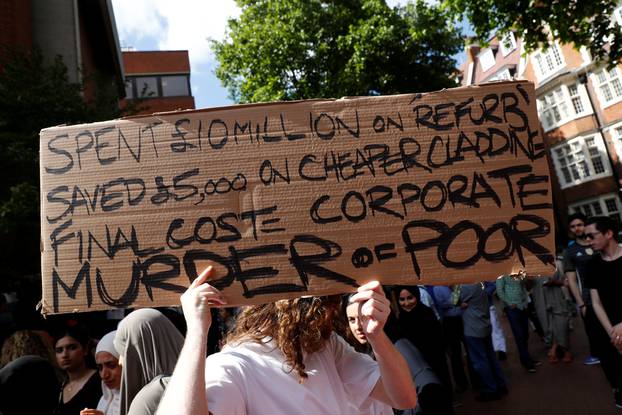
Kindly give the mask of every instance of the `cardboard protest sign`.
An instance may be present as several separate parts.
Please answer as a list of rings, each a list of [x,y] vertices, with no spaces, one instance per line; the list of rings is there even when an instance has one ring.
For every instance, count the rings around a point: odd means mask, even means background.
[[[210,283],[222,290],[231,305],[265,302],[291,297],[353,291],[357,285],[376,278],[385,283],[443,284],[494,279],[500,274],[523,270],[535,275],[554,272],[554,236],[549,173],[537,117],[533,84],[526,82],[504,82],[481,86],[452,89],[435,93],[262,104],[168,113],[89,124],[48,128],[41,132],[41,165],[43,312],[51,313],[179,304],[179,295],[206,265],[214,264],[217,276]]]

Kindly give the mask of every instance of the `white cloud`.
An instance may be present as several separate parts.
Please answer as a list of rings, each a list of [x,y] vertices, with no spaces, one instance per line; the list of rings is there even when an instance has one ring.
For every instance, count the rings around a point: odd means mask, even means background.
[[[123,46],[133,46],[128,43],[134,41],[138,42],[142,40],[153,42],[154,48],[162,50],[174,50],[178,49],[189,50],[192,72],[201,72],[201,65],[210,61],[213,57],[209,47],[208,38],[223,39],[228,18],[239,16],[240,11],[233,0],[219,0],[215,1],[195,0],[113,0],[115,16],[119,33]]]
[[[160,37],[166,31],[166,21],[156,8],[150,6],[149,0],[113,0],[113,6],[117,28],[122,46],[135,46],[128,43],[128,42]]]

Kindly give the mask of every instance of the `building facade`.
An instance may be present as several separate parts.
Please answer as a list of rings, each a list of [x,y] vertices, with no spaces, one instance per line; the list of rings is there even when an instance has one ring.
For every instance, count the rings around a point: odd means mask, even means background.
[[[461,85],[471,85],[506,79],[525,79],[533,82],[536,89],[538,113],[550,168],[559,240],[567,237],[566,220],[569,213],[582,212],[588,216],[607,215],[622,223],[622,204],[620,198],[622,167],[620,160],[622,156],[622,67],[608,68],[601,63],[594,62],[585,48],[577,50],[571,45],[564,45],[554,41],[546,50],[539,50],[526,55],[521,41],[511,33],[500,39],[494,36],[487,47],[467,46],[466,60],[462,68]]]
[[[0,46],[28,52],[35,48],[39,49],[46,60],[51,61],[57,56],[61,56],[66,67],[68,77],[71,82],[82,83],[84,87],[84,97],[87,102],[94,99],[98,92],[103,86],[115,88],[119,96],[125,95],[123,68],[120,49],[112,5],[110,0],[0,0]]]
[[[191,93],[190,78],[190,67],[188,51],[184,50],[174,51],[123,51],[122,54],[126,77],[125,89],[126,99],[121,102],[121,107],[127,106],[129,100],[140,99],[137,106],[138,114],[149,114],[158,112],[191,109],[195,108],[194,98]]]

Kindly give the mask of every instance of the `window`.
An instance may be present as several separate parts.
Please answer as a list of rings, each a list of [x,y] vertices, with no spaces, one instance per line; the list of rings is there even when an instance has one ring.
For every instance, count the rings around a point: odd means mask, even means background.
[[[494,66],[495,62],[495,57],[493,52],[491,48],[487,48],[478,54],[478,59],[482,67],[482,71],[484,72]]]
[[[187,76],[161,76],[162,88],[162,96],[189,96],[188,80]]]
[[[127,77],[126,82],[126,97],[130,99],[135,97],[150,98],[180,96],[190,96],[189,79],[189,75],[164,75],[160,76],[147,76]]]
[[[502,54],[504,57],[506,56],[514,50],[516,49],[516,43],[514,35],[511,31],[505,35],[503,37],[500,42],[500,46]]]
[[[545,95],[540,100],[542,109],[541,113],[543,114],[545,129],[560,124],[562,119],[567,119],[569,116],[567,104],[564,100],[564,95],[561,87],[556,90]]]
[[[594,169],[595,174],[601,174],[605,172],[605,168],[603,162],[603,160],[598,147],[595,142],[595,138],[596,137],[592,136],[585,139],[585,145],[588,151],[589,157],[592,165]]]
[[[487,79],[487,82],[493,81],[506,80],[511,80],[512,76],[509,69],[507,68],[503,68],[494,74],[494,75]]]
[[[136,77],[135,80],[136,92],[136,96],[143,97],[155,97],[159,96],[158,90],[157,79],[156,77]]]
[[[618,158],[622,161],[622,123],[618,123],[620,124],[614,125],[611,129],[611,135],[618,154]]]
[[[589,217],[592,216],[600,216],[605,215],[610,217],[619,223],[622,223],[622,217],[621,213],[622,211],[618,197],[614,194],[608,194],[598,198],[586,200],[570,205],[570,212],[579,212],[584,214]]]
[[[577,114],[584,112],[583,104],[581,98],[579,94],[578,86],[576,84],[572,85],[568,85],[568,92],[576,115]]]
[[[603,140],[595,135],[586,137],[577,137],[553,148],[552,151],[554,163],[561,187],[564,188],[575,185],[605,176],[609,173],[609,166],[603,155],[605,152]]]
[[[552,44],[544,51],[538,51],[533,56],[537,73],[539,79],[544,79],[551,75],[563,67],[564,63],[559,48],[557,44]]]
[[[596,83],[599,97],[604,106],[607,106],[622,100],[622,82],[618,68],[614,68],[610,70],[602,69],[594,74],[595,82]]]
[[[591,111],[587,105],[587,100],[585,86],[576,82],[575,84],[563,85],[552,91],[542,95],[538,99],[538,109],[541,122],[545,131],[548,131],[576,118],[589,114]]]
[[[126,79],[125,82],[125,87],[126,99],[130,99],[134,98],[133,91],[133,83],[131,79]]]

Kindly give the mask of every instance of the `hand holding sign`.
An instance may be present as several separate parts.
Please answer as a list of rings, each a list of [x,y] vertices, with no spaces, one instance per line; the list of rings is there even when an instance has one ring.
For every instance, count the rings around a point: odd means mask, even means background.
[[[384,293],[380,284],[378,281],[373,281],[359,287],[357,293],[349,300],[353,303],[359,303],[359,316],[363,330],[367,338],[373,339],[377,335],[382,333],[390,311],[390,304]]]
[[[214,275],[213,267],[209,266],[192,282],[186,291],[181,297],[181,302],[187,325],[188,331],[201,330],[206,334],[211,325],[211,318],[210,305],[225,305],[226,301],[218,290],[206,282],[208,278]]]

